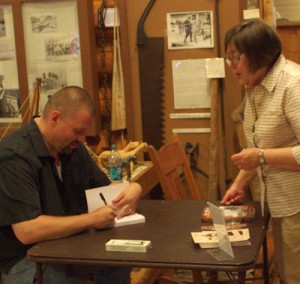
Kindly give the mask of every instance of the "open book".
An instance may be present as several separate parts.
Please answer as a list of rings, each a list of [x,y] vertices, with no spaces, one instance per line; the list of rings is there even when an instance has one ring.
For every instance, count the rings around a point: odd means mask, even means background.
[[[195,243],[199,244],[201,248],[215,248],[219,247],[219,242],[218,237],[216,231],[203,231],[199,232],[191,232],[192,236],[194,243]],[[240,246],[251,245],[249,231],[248,227],[244,229],[229,230],[227,231],[229,238],[230,242],[232,246]]]
[[[108,204],[112,204],[112,200],[120,194],[129,184],[128,182],[123,182],[119,183],[113,184],[106,186],[100,187],[86,190],[85,192],[88,206],[88,213],[100,207],[105,205],[105,201]],[[125,216],[119,219],[116,218],[114,225],[116,227],[126,225],[141,223],[145,222],[145,217],[139,213],[135,213],[131,215]],[[102,199],[101,197],[102,194]]]

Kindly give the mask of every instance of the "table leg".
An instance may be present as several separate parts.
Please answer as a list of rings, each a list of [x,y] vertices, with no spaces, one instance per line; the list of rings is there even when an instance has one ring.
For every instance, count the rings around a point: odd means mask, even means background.
[[[43,284],[43,277],[42,264],[40,263],[36,263],[36,283],[39,284]]]
[[[263,266],[264,280],[264,284],[269,284],[269,270],[268,259],[268,255],[267,238],[267,234],[266,234],[263,244]]]

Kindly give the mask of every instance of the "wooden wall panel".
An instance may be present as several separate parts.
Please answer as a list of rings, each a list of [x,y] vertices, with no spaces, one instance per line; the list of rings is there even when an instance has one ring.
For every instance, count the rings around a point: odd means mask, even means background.
[[[279,35],[282,42],[283,50],[283,54],[289,59],[300,64],[300,22],[279,22],[277,25],[277,29],[278,35]]]
[[[171,60],[217,57],[217,52],[216,45],[214,48],[179,50],[167,50],[166,23],[166,13],[199,11],[204,10],[213,10],[215,13],[214,1],[198,1],[188,0],[185,1],[177,0],[170,1],[156,1],[152,9],[149,14],[145,24],[145,31],[148,37],[163,37],[165,40],[165,58],[164,97],[165,101],[164,106],[164,127],[165,139],[164,143],[171,142],[172,129],[176,127],[189,128],[202,128],[210,127],[210,119],[192,120],[171,120],[169,117],[170,113],[177,112],[209,112],[209,109],[199,109],[176,111],[174,109],[173,88],[171,64]],[[141,113],[139,91],[138,53],[136,35],[137,25],[139,18],[149,1],[147,0],[129,0],[125,1],[119,0],[118,5],[122,7],[123,13],[125,9],[126,21],[128,48],[126,47],[128,55],[124,60],[126,60],[124,69],[130,76],[132,107],[134,111],[131,122],[133,125],[134,133],[132,139],[137,140],[143,140],[141,125]],[[225,145],[226,153],[223,163],[220,167],[226,166],[226,178],[234,178],[236,171],[231,162],[230,157],[233,153],[239,150],[237,146],[237,140],[231,117],[231,113],[240,103],[243,95],[242,89],[226,68],[226,77],[224,81],[224,91],[222,97],[224,108],[225,137],[220,137],[220,142]],[[233,1],[229,8],[227,0],[215,1],[219,3],[220,13],[220,37],[222,56],[224,56],[223,40],[226,31],[233,25],[241,21],[242,10],[244,6],[245,1]],[[210,146],[210,134],[180,134],[180,138],[183,143],[190,142],[194,144],[199,143],[199,159],[198,166],[202,170],[208,174],[208,166]],[[199,183],[203,190],[202,195],[207,196],[208,183],[206,178],[200,174],[199,177],[200,181]]]

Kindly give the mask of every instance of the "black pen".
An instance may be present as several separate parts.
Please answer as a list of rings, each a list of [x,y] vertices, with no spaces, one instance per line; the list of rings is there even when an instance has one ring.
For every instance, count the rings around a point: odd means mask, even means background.
[[[106,206],[107,204],[107,202],[103,194],[100,192],[99,195],[102,200],[103,201]]]

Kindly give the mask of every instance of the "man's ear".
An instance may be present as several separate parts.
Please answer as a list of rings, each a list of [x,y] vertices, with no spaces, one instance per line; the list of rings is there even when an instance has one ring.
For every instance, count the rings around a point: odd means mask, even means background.
[[[50,121],[52,126],[53,124],[53,126],[57,124],[61,119],[61,113],[58,111],[53,111],[50,116]]]

